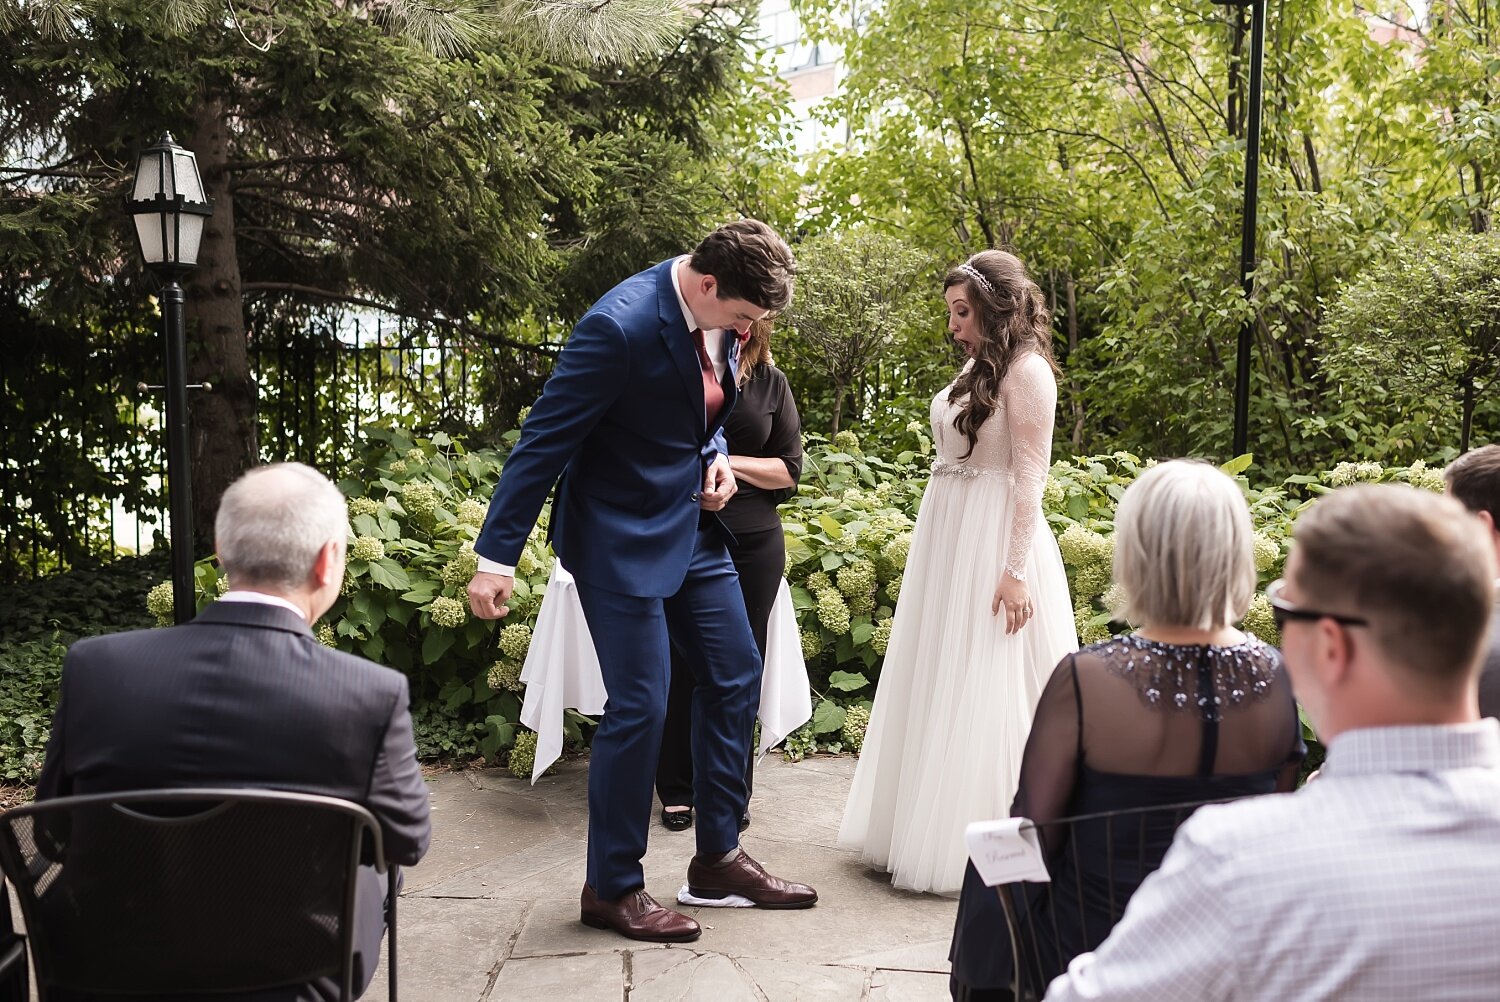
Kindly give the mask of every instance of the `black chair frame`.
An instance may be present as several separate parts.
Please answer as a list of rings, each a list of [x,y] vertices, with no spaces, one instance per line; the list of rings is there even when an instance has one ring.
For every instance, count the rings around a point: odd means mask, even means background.
[[[70,987],[64,974],[49,969],[47,951],[37,949],[48,937],[37,896],[36,881],[46,867],[37,867],[34,873],[16,836],[16,824],[24,818],[60,817],[82,809],[106,807],[161,827],[188,824],[241,804],[304,807],[314,811],[345,815],[351,823],[345,875],[346,892],[339,917],[341,1001],[353,1002],[353,957],[357,875],[366,856],[377,872],[386,874],[386,943],[389,1002],[397,1002],[397,934],[396,907],[399,890],[399,867],[386,867],[381,829],[373,815],[360,804],[332,797],[291,792],[240,788],[185,788],[84,795],[35,802],[0,813],[0,868],[14,886],[31,942],[37,985],[42,1002],[47,1000],[50,989]],[[195,804],[208,805],[205,810],[181,816],[154,813],[163,806],[185,807]],[[257,990],[267,986],[228,985],[210,991],[227,994]]]
[[[1108,926],[1097,939],[1101,941],[1120,920],[1131,894],[1116,894],[1114,850],[1118,836],[1115,822],[1135,825],[1125,835],[1134,834],[1136,874],[1146,869],[1145,849],[1147,826],[1170,818],[1173,832],[1199,807],[1241,799],[1233,797],[1135,808],[1068,817],[1035,824],[1029,821],[1021,826],[1021,831],[1035,831],[1048,861],[1053,882],[1014,882],[995,887],[1005,914],[1014,975],[1013,991],[1017,1002],[1040,1000],[1047,992],[1049,975],[1035,976],[1047,966],[1041,951],[1039,935],[1049,935],[1054,959],[1070,951],[1065,949],[1054,895],[1071,892],[1070,906],[1076,906],[1083,939],[1090,940],[1082,876],[1075,864],[1072,868],[1072,888],[1060,888],[1052,864],[1058,860],[1079,826],[1102,821],[1104,832]],[[1045,904],[1051,926],[1039,929],[1031,914],[1039,904]],[[1024,911],[1016,905],[1018,898],[1028,902]]]
[[[29,975],[28,956],[25,937],[15,931],[12,925],[7,883],[0,878],[0,1002],[27,1002],[29,994]]]

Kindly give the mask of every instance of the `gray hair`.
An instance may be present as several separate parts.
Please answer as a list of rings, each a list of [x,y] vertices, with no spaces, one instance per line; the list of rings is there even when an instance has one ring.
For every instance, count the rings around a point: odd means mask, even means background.
[[[306,584],[318,554],[329,541],[346,542],[349,532],[346,502],[338,488],[318,471],[301,463],[278,463],[250,470],[223,493],[215,523],[215,544],[220,564],[229,576],[232,587],[250,587],[298,589]]]
[[[1248,506],[1238,483],[1217,468],[1197,460],[1173,460],[1146,471],[1125,491],[1116,511],[1113,575],[1124,594],[1118,613],[1131,623],[1212,629],[1240,621],[1248,608],[1256,588],[1252,525]]]

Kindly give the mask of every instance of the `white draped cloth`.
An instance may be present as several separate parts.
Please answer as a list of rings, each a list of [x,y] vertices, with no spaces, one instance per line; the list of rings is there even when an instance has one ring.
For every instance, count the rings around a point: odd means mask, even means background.
[[[532,777],[533,784],[559,757],[563,748],[565,710],[572,709],[589,716],[605,712],[607,697],[599,662],[572,576],[558,561],[554,561],[521,677],[526,686],[520,722],[538,734]],[[810,687],[788,584],[783,578],[769,619],[765,662],[758,715],[762,727],[757,756],[762,756],[812,717]]]

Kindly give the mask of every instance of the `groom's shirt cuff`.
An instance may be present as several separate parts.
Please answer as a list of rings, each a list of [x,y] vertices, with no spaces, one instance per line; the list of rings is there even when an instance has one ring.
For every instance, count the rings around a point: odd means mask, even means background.
[[[479,555],[477,568],[478,572],[496,574],[509,577],[514,577],[515,569],[514,565],[505,565]]]

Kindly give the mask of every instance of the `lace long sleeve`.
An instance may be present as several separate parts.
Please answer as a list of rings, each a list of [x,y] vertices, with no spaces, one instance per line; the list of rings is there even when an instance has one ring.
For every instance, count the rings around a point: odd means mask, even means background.
[[[1014,484],[1013,519],[1009,536],[1005,568],[1016,580],[1025,580],[1025,569],[1034,534],[1042,517],[1041,498],[1049,467],[1057,394],[1056,384],[1051,368],[1041,356],[1033,354],[1016,361],[1002,385],[1011,444],[1010,461]]]

